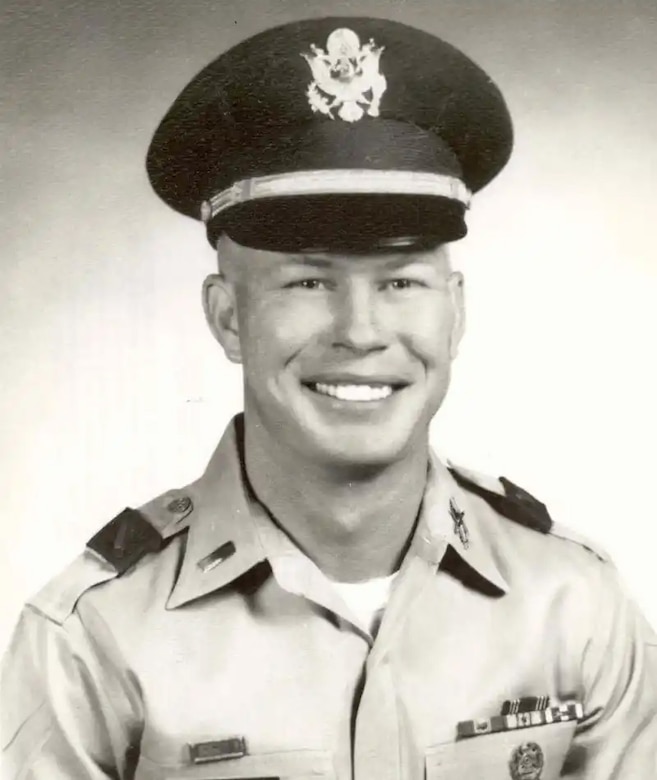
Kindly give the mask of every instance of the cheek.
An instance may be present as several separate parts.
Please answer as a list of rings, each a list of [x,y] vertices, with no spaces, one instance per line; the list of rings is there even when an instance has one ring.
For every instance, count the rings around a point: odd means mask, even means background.
[[[297,296],[296,295],[275,295],[248,308],[247,312],[240,324],[240,331],[245,364],[279,364],[292,357],[308,345],[319,339],[330,326],[331,319],[328,307],[320,296]]]
[[[453,312],[442,296],[426,296],[410,305],[405,307],[403,312],[399,312],[399,333],[407,348],[428,367],[441,366],[449,362],[454,321]]]

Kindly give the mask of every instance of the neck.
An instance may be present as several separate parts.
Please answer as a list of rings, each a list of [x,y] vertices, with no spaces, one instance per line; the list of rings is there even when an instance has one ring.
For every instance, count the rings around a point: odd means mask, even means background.
[[[328,577],[337,581],[353,582],[390,574],[397,570],[411,539],[426,483],[428,456],[428,442],[426,438],[399,461],[374,468],[339,469],[312,462],[301,454],[284,450],[278,442],[263,440],[261,426],[250,429],[247,417],[245,424],[245,463],[248,476],[257,497],[267,508],[276,522]]]

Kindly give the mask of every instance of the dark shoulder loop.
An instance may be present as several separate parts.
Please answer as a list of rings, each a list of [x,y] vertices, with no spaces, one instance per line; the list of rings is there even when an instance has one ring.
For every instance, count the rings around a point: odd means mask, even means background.
[[[81,595],[92,587],[112,580],[124,574],[149,553],[161,550],[170,538],[185,531],[193,511],[193,501],[186,492],[175,490],[164,494],[137,509],[127,508],[102,528],[89,540],[84,551],[64,570],[27,601],[27,605],[61,626],[72,613]]]
[[[152,526],[138,510],[127,508],[97,532],[87,543],[87,547],[95,552],[113,566],[119,576],[123,574],[148,553],[160,550],[163,544],[163,538],[153,525]]]
[[[546,534],[552,530],[553,522],[545,505],[526,491],[504,477],[500,477],[499,482],[504,492],[498,493],[484,487],[465,475],[453,466],[448,469],[455,480],[461,487],[485,500],[495,511],[507,518],[536,531]]]
[[[125,573],[147,554],[159,551],[169,538],[185,530],[194,508],[193,502],[186,490],[174,490],[161,495],[144,505],[138,510],[130,508],[125,509],[96,533],[87,543],[87,547],[112,566],[119,576]]]

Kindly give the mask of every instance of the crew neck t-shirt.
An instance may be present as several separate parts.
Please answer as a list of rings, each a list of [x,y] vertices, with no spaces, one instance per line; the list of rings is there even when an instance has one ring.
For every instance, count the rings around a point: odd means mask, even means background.
[[[391,589],[397,572],[390,575],[353,583],[338,582],[334,581],[332,584],[350,610],[363,626],[367,628],[371,634],[375,635],[381,622],[385,608],[388,602]]]

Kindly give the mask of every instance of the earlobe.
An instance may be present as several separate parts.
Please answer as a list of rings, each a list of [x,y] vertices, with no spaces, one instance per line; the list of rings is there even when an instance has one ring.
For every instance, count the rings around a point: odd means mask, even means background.
[[[450,277],[449,283],[453,309],[453,321],[450,342],[450,357],[452,360],[456,358],[465,329],[465,313],[464,280],[463,275],[459,272],[453,272]]]
[[[236,300],[234,286],[226,280],[222,274],[211,274],[204,280],[202,293],[205,316],[212,333],[223,348],[227,358],[234,363],[242,363]]]

